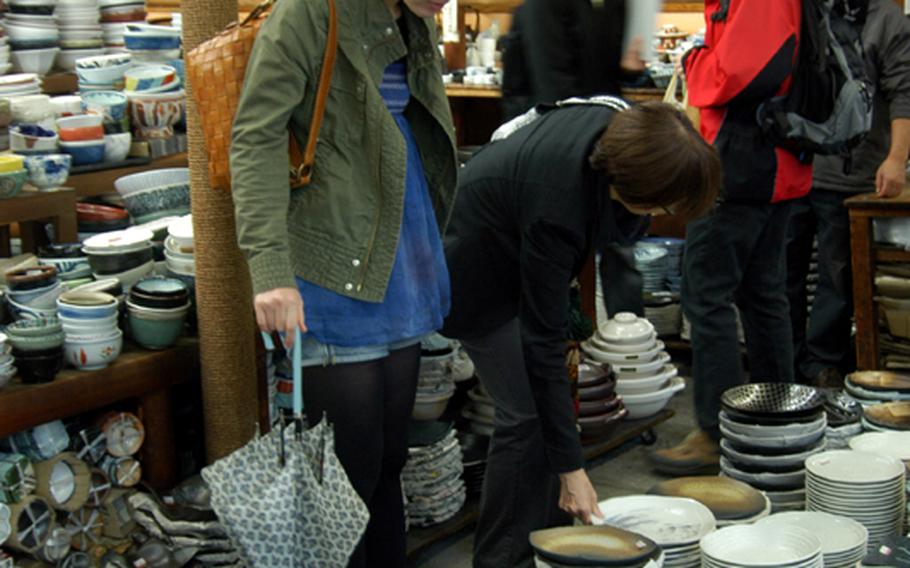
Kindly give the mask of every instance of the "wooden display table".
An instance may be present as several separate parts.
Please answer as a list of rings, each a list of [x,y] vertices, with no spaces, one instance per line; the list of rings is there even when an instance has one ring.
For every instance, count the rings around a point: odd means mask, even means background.
[[[44,192],[32,191],[23,191],[13,198],[0,200],[0,257],[11,257],[9,225],[19,223],[23,252],[36,252],[38,246],[45,244],[47,237],[43,233],[43,223],[50,222],[54,228],[54,237],[57,242],[75,242],[77,238],[76,203],[77,193],[71,189],[60,189],[53,191]]]
[[[845,204],[849,211],[850,227],[855,320],[856,324],[856,347],[857,369],[862,370],[878,369],[880,365],[878,334],[879,321],[877,307],[874,301],[874,284],[875,264],[879,262],[910,262],[910,252],[899,249],[874,246],[872,234],[872,219],[877,218],[910,217],[910,188],[906,188],[901,195],[892,199],[880,199],[874,194],[864,194],[846,200]]]
[[[147,432],[142,451],[144,477],[153,487],[165,489],[177,483],[177,462],[175,452],[175,433],[169,388],[180,383],[199,380],[198,340],[190,338],[179,340],[176,346],[162,351],[150,351],[127,345],[122,355],[109,367],[96,371],[67,370],[60,373],[52,383],[26,385],[16,382],[0,391],[0,438],[54,420],[63,419],[129,399],[137,399]]]

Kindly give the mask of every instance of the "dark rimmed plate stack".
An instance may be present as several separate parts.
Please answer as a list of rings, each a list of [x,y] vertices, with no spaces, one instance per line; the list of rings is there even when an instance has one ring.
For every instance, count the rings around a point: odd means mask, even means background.
[[[628,413],[624,406],[621,398],[615,392],[616,380],[610,365],[589,360],[579,364],[578,369],[578,424],[581,431],[581,438],[583,443],[594,443],[608,436]]]
[[[883,403],[910,400],[910,376],[890,371],[860,371],[849,374],[845,379],[844,384],[846,392],[860,403],[864,408]]]
[[[805,459],[826,449],[827,418],[823,406],[825,400],[821,391],[812,387],[782,383],[753,383],[728,389],[722,396],[722,411],[720,415],[721,445],[721,469],[724,474],[765,492],[772,502],[774,510],[802,510],[805,505]]]

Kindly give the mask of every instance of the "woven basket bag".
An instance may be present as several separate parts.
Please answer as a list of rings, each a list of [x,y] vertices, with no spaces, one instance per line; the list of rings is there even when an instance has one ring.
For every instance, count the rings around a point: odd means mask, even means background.
[[[231,185],[229,158],[232,125],[242,89],[247,66],[256,36],[276,0],[267,0],[255,8],[241,23],[234,22],[213,38],[199,45],[186,55],[186,72],[192,84],[193,96],[199,111],[208,158],[209,180],[213,188],[230,191]],[[329,27],[306,149],[301,153],[293,134],[289,134],[289,148],[290,164],[289,179],[291,187],[299,187],[310,183],[315,155],[317,139],[323,117],[337,50],[337,18],[334,0],[327,0],[329,8]]]

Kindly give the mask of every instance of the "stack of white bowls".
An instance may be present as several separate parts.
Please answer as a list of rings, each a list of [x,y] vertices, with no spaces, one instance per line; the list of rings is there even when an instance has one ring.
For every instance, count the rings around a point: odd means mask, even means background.
[[[409,458],[402,472],[402,481],[407,502],[407,514],[410,525],[420,527],[426,527],[442,523],[453,517],[461,510],[466,500],[466,487],[462,476],[463,468],[461,448],[453,430],[439,442],[430,446],[409,448]]]
[[[151,231],[134,227],[126,230],[101,233],[87,239],[83,244],[83,250],[86,254],[96,279],[117,278],[120,282],[124,292],[127,293],[133,285],[152,273],[155,267],[152,240],[154,235]]]
[[[673,396],[684,388],[685,384],[672,364],[662,342],[658,341],[652,323],[629,312],[621,312],[600,326],[594,336],[582,344],[582,348],[588,356],[596,361],[610,364],[616,377],[616,393],[621,396],[630,419],[639,419],[655,415],[662,410]]]
[[[869,550],[875,550],[886,537],[903,532],[906,509],[906,464],[897,458],[850,450],[834,450],[811,456],[806,462],[807,510],[826,512],[850,518],[864,525],[869,531]]]
[[[15,97],[41,94],[41,82],[37,75],[30,73],[13,74],[0,77],[0,97]],[[0,41],[1,46],[3,41]]]
[[[436,420],[444,413],[449,401],[455,393],[455,384],[453,370],[453,364],[456,355],[455,351],[451,345],[447,345],[444,349],[428,353],[424,351],[421,356],[417,392],[412,417],[416,420]]]
[[[774,511],[805,509],[805,459],[826,449],[827,418],[822,406],[824,398],[818,390],[807,386],[778,383],[752,383],[728,389],[722,396],[723,409],[720,414],[721,447],[722,453],[720,464],[723,473],[765,492],[774,505]]]
[[[611,498],[598,504],[604,519],[596,519],[594,523],[608,525],[639,533],[656,542],[664,551],[664,568],[699,568],[701,564],[700,540],[715,530],[716,522],[714,515],[706,506],[693,499],[647,495]]]
[[[103,34],[101,26],[99,22],[100,16],[97,0],[58,0],[55,16],[59,29],[61,38],[60,43],[62,49],[57,56],[57,67],[65,71],[74,71],[76,59],[104,55]]]
[[[825,567],[821,542],[817,536],[802,528],[791,526],[770,526],[755,525],[747,526],[726,527],[708,535],[701,542],[703,568],[764,568],[768,567],[787,568],[821,568]]]
[[[127,24],[134,23],[144,23],[146,18],[145,2],[141,0],[99,0],[102,26],[104,34],[105,47],[108,53],[113,53],[125,51],[125,42],[124,35],[127,29]]]
[[[815,535],[821,541],[824,568],[854,568],[865,556],[867,551],[868,531],[863,525],[849,518],[822,512],[806,511],[795,511],[775,514],[758,522],[757,526],[779,527],[783,529],[795,527],[805,530]]]
[[[118,326],[120,305],[118,299],[106,293],[70,291],[61,295],[57,301],[59,317],[65,336],[65,359],[68,364],[79,370],[97,370],[105,367],[115,360],[121,352],[123,341],[123,334]]]
[[[195,277],[194,234],[191,214],[179,218],[168,225],[168,236],[165,240],[165,258],[168,272],[190,286],[194,287]]]
[[[2,24],[12,48],[11,57],[14,71],[44,75],[52,69],[56,56],[59,51],[60,35],[54,16],[55,0],[8,0],[7,4],[10,11],[5,14]]]

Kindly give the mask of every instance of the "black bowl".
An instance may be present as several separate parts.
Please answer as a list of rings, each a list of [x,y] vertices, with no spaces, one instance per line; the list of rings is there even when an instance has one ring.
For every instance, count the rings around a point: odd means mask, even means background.
[[[55,9],[55,5],[41,5],[27,6],[7,4],[9,11],[14,14],[41,15],[53,15]]]
[[[39,248],[38,256],[42,258],[58,259],[69,258],[81,258],[86,255],[82,252],[82,243],[68,243],[66,244],[49,244]]]
[[[153,253],[151,247],[132,252],[117,254],[96,254],[88,253],[88,259],[94,273],[100,275],[118,274],[138,267],[145,264],[153,259]]]
[[[32,350],[26,351],[15,348],[11,349],[11,354],[16,361],[23,359],[47,357],[63,353],[65,348],[61,345],[56,347],[38,350]]]
[[[183,307],[189,302],[189,292],[185,290],[182,294],[168,297],[164,297],[151,295],[140,292],[133,288],[130,293],[130,301],[139,306],[157,309],[171,309]]]
[[[22,382],[26,384],[45,383],[53,381],[56,376],[64,367],[64,353],[61,349],[57,354],[40,357],[36,356],[32,357],[16,358],[16,365]]]
[[[818,389],[804,385],[783,383],[751,383],[727,389],[722,395],[721,401],[724,408],[731,409],[741,414],[747,414],[757,416],[801,416],[813,413],[821,409],[824,402],[823,393]]]

